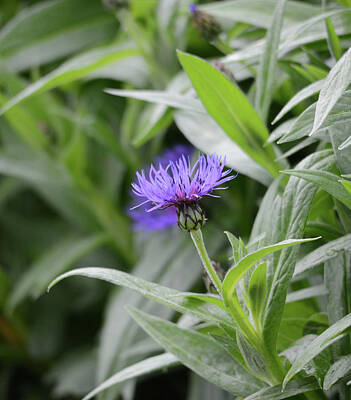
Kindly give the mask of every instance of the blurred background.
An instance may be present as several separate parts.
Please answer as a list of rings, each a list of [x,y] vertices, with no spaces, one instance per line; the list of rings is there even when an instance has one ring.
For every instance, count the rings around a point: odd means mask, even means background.
[[[136,172],[174,145],[197,143],[192,137],[202,133],[186,125],[182,133],[173,120],[172,110],[166,106],[110,95],[104,89],[145,89],[183,91],[189,87],[176,58],[176,48],[204,57],[219,58],[223,53],[198,34],[190,20],[189,0],[54,0],[2,0],[0,4],[0,105],[3,109],[0,120],[0,398],[21,400],[78,399],[114,373],[146,356],[159,353],[160,349],[127,315],[124,306],[128,304],[176,321],[178,316],[132,292],[99,281],[76,278],[63,282],[46,295],[47,284],[59,274],[73,267],[94,266],[117,268],[180,290],[203,289],[200,264],[188,236],[172,227],[161,232],[136,231],[129,210],[132,203],[130,184]],[[264,186],[241,174],[224,194],[221,203],[206,201],[204,207],[211,222],[205,232],[209,250],[226,268],[229,254],[224,248],[224,229],[246,238],[249,233]],[[99,399],[185,399],[225,399],[231,397],[181,368],[161,375],[115,387],[103,393]],[[239,34],[261,36],[265,31],[259,27],[248,31],[244,23],[231,22],[228,26]],[[249,72],[240,69],[235,77],[245,89],[253,80]]]

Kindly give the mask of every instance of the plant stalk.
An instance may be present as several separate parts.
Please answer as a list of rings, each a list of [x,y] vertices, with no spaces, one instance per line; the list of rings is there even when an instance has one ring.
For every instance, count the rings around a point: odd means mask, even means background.
[[[201,229],[190,231],[190,235],[196,248],[201,260],[204,267],[208,275],[216,289],[221,296],[221,289],[222,283],[215,270],[213,267],[205,246]]]

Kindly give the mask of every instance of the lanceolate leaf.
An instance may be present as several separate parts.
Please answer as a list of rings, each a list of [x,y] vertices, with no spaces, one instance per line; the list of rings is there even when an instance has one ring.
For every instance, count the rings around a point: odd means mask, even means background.
[[[105,268],[100,268],[91,267],[87,268],[79,268],[68,272],[58,277],[49,285],[49,289],[63,279],[72,276],[83,276],[103,280],[113,284],[123,286],[136,291],[142,295],[160,303],[168,306],[182,313],[189,313],[201,318],[231,325],[230,317],[218,307],[193,298],[183,298],[177,295],[180,293],[176,290],[152,283],[124,272],[117,270]]]
[[[334,106],[347,88],[351,81],[351,49],[349,49],[331,70],[325,81],[320,93],[316,108],[316,112],[314,121],[313,128],[310,134],[314,134],[323,123]]]
[[[293,108],[302,101],[306,99],[319,92],[323,86],[324,82],[324,79],[312,83],[304,88],[291,98],[275,118],[272,123],[274,124],[278,121],[285,115]]]
[[[343,186],[340,182],[340,177],[332,173],[326,171],[304,170],[294,169],[296,170],[291,170],[283,171],[284,173],[298,177],[303,179],[316,185],[320,188],[326,191],[331,195],[346,205],[351,209],[351,196],[348,192]]]
[[[273,176],[277,176],[277,165],[273,162],[274,156],[273,146],[269,145],[263,148],[263,145],[268,138],[268,131],[256,112],[251,105],[246,97],[236,85],[231,82],[219,71],[203,60],[185,53],[178,52],[179,59],[188,75],[204,106],[213,119],[218,123],[227,135],[255,161],[268,170]]]
[[[332,364],[325,377],[323,385],[323,389],[327,391],[328,390],[336,383],[341,379],[351,372],[351,355],[348,355],[341,358],[333,364]]]
[[[134,309],[130,309],[130,313],[139,325],[168,351],[173,354],[185,365],[204,378],[235,395],[244,396],[256,391],[264,385],[255,378],[251,376],[228,354],[226,350],[213,339],[200,333],[193,331],[179,328],[174,324],[149,315]]]
[[[295,270],[294,276],[297,276],[310,269],[324,262],[337,256],[339,252],[343,250],[347,251],[351,251],[351,234],[344,236],[340,238],[329,242],[313,251],[305,256],[297,262]]]
[[[304,368],[305,365],[309,362],[326,348],[336,341],[342,338],[345,331],[347,329],[351,326],[351,314],[349,314],[337,322],[331,326],[314,340],[306,350],[293,364],[287,374],[285,378],[283,383],[283,387],[300,371]]]
[[[236,287],[240,280],[251,267],[268,255],[281,249],[302,243],[318,239],[319,238],[313,238],[311,239],[291,239],[269,246],[265,247],[247,255],[228,271],[222,285],[222,293],[225,304],[234,319],[241,328],[244,333],[248,335],[246,339],[250,340],[250,337],[255,336],[253,332],[250,324],[240,305],[236,292]]]
[[[274,256],[269,260],[267,273],[268,294],[266,300],[265,311],[263,321],[263,336],[268,349],[273,352],[276,348],[276,341],[283,312],[288,287],[293,274],[298,252],[297,246],[292,248],[285,249],[278,255]],[[281,210],[278,210],[279,216],[277,234],[277,238],[283,238],[302,237],[314,195],[317,189],[314,185],[298,178],[291,177],[282,196]],[[316,153],[308,157],[299,164],[297,168],[306,168],[318,170],[328,169],[333,162],[333,158],[329,150]]]
[[[257,85],[255,101],[255,107],[263,121],[266,121],[269,108],[275,87],[275,82],[277,55],[281,30],[283,23],[283,17],[285,8],[287,1],[285,0],[279,0],[275,8],[271,25],[267,33],[266,38],[265,49],[260,62],[256,84]]]
[[[52,1],[44,1],[25,8],[20,12],[0,30],[0,50],[2,66],[13,72],[23,71],[31,67],[41,65],[77,52],[88,46],[92,46],[113,39],[117,31],[117,25],[113,16],[104,10],[103,5],[93,0],[56,0]]]
[[[174,355],[167,353],[149,358],[128,367],[120,371],[105,381],[85,396],[82,400],[88,400],[92,398],[101,392],[109,388],[114,385],[124,382],[130,379],[156,372],[156,371],[163,370],[179,365],[179,361]]]
[[[278,400],[283,399],[290,398],[299,394],[311,391],[318,389],[318,385],[315,380],[308,380],[304,381],[297,381],[289,382],[283,391],[281,384],[273,387],[263,389],[245,398],[244,400]]]
[[[122,43],[124,42],[106,46],[88,51],[69,60],[53,71],[30,85],[10,100],[0,111],[2,114],[14,106],[33,95],[82,78],[96,70],[116,61],[135,56],[139,54],[138,50],[136,50],[135,45],[131,43]]]

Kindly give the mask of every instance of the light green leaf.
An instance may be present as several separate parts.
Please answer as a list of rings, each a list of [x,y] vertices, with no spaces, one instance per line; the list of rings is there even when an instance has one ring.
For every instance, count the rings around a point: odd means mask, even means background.
[[[153,373],[157,371],[167,369],[179,365],[179,361],[174,355],[167,353],[163,354],[146,359],[135,364],[125,368],[115,374],[98,386],[84,397],[82,400],[88,400],[92,398],[101,392],[115,385],[140,376],[144,376],[148,374]]]
[[[287,297],[286,298],[286,303],[289,303],[319,296],[323,296],[328,294],[328,291],[324,284],[320,285],[312,286],[311,287],[303,289],[288,293]]]
[[[351,251],[351,234],[350,234],[329,242],[321,246],[315,250],[311,252],[298,261],[296,265],[294,276],[296,277],[306,271],[314,267],[323,263],[328,260],[333,258],[337,256],[340,251]]]
[[[295,169],[291,170],[282,171],[283,173],[301,178],[316,185],[323,190],[324,190],[337,199],[342,202],[350,208],[351,208],[351,196],[348,192],[343,186],[340,182],[340,177],[332,173],[326,171],[306,170]]]
[[[351,369],[351,355],[348,355],[341,358],[330,366],[330,368],[327,373],[324,380],[323,386],[323,390],[327,391],[336,383],[350,373]]]
[[[76,53],[84,48],[98,44],[113,39],[117,31],[117,25],[113,16],[105,11],[101,3],[94,0],[56,0],[41,2],[26,8],[21,11],[0,30],[0,50],[2,66],[14,72],[22,71],[31,67],[41,65],[64,57],[68,55]]]
[[[149,315],[134,309],[130,309],[131,315],[141,327],[168,351],[176,356],[180,362],[204,378],[235,395],[247,395],[257,390],[262,385],[257,379],[250,375],[228,354],[226,350],[213,339],[198,332],[179,328],[174,324]]]
[[[252,274],[250,280],[248,290],[248,295],[250,303],[250,307],[249,307],[255,321],[259,324],[261,313],[263,309],[264,305],[264,301],[266,294],[267,284],[266,282],[267,264],[264,262],[257,267]]]
[[[337,102],[314,136],[317,138],[324,138],[328,139],[326,132],[327,129],[336,129],[351,122],[351,114],[349,106],[351,98],[351,91],[346,91]],[[296,140],[309,135],[311,129],[312,129],[316,108],[316,102],[307,108],[295,121],[290,128],[288,132],[279,139],[278,143],[282,143]]]
[[[351,182],[346,180],[340,180],[340,181],[347,191],[347,192],[351,194]]]
[[[44,292],[47,286],[54,277],[61,273],[71,265],[87,254],[106,243],[109,239],[108,235],[104,234],[95,234],[87,237],[78,237],[71,236],[57,242],[54,247],[45,252],[23,275],[12,291],[8,306],[10,310],[13,310],[19,302],[29,295],[33,297],[37,297]]]
[[[128,43],[120,42],[122,43],[113,44],[88,51],[71,59],[66,61],[59,67],[30,85],[10,100],[1,110],[1,115],[17,104],[33,95],[68,83],[82,78],[88,75],[94,71],[107,65],[139,54],[138,50],[135,49],[135,45]]]
[[[103,268],[88,267],[90,268],[79,268],[68,272],[55,279],[49,286],[49,290],[56,284],[67,277],[74,276],[83,276],[102,280],[134,290],[142,295],[160,303],[168,306],[181,313],[189,313],[197,317],[207,320],[219,323],[224,323],[230,326],[231,322],[230,317],[225,314],[220,308],[211,304],[205,303],[200,300],[186,298],[182,298],[177,290],[172,289],[153,283],[118,270]]]
[[[315,117],[312,130],[310,135],[313,135],[321,126],[329,114],[350,83],[351,81],[351,49],[349,49],[331,70],[328,75],[320,92],[319,98],[316,107]]]
[[[277,4],[278,0],[250,0],[249,2],[244,0],[234,0],[230,1],[214,2],[210,4],[202,6],[200,9],[219,19],[223,18],[224,21],[228,20],[238,22],[238,21],[243,22],[268,29],[272,24],[274,10]],[[318,15],[319,11],[317,7],[307,4],[294,1],[287,2],[285,17],[287,24],[294,25],[305,20],[306,19]]]
[[[283,384],[283,388],[285,388],[286,384],[299,372],[303,369],[305,365],[329,346],[338,340],[342,338],[345,331],[347,329],[351,326],[351,314],[349,314],[331,326],[315,339],[306,350],[293,364],[285,377]]]
[[[274,124],[290,111],[297,105],[304,100],[319,92],[323,86],[324,82],[324,78],[323,80],[316,81],[305,87],[292,97],[275,118],[272,123],[273,124]]]
[[[109,89],[105,89],[105,92],[115,96],[128,97],[149,102],[154,103],[165,105],[175,108],[201,113],[205,113],[202,104],[196,99],[192,97],[182,94],[176,92],[164,91],[157,91],[129,90]]]
[[[228,80],[222,73],[202,59],[182,52],[178,52],[178,56],[181,63],[188,75],[204,106],[211,116],[231,139],[249,156],[255,161],[269,171],[273,176],[277,176],[277,165],[273,162],[274,152],[272,145],[267,145],[263,148],[264,143],[268,138],[268,131],[256,112],[251,105],[246,97],[237,86]]]
[[[328,36],[328,45],[332,55],[333,55],[336,60],[339,60],[341,57],[343,52],[339,37],[338,36],[335,31],[334,27],[330,19],[331,18],[326,18],[326,25]]]
[[[313,241],[320,238],[313,238],[309,239],[289,239],[273,245],[262,248],[246,256],[242,259],[228,271],[223,282],[222,288],[222,292],[224,303],[231,314],[233,318],[247,336],[247,338],[251,344],[255,343],[255,339],[256,335],[252,327],[240,305],[236,291],[237,285],[249,269],[266,256],[287,247],[293,246],[305,242]]]
[[[260,61],[256,83],[255,107],[263,121],[266,121],[269,108],[271,102],[275,87],[277,56],[281,30],[283,23],[283,17],[287,0],[278,0],[272,19],[271,25],[266,35],[265,48]]]
[[[320,188],[324,190],[337,199],[346,205],[351,209],[351,196],[345,188],[340,182],[340,177],[327,171],[317,171],[297,169],[290,169],[292,170],[281,171],[285,174],[292,175],[305,180],[312,183],[316,185]]]
[[[348,253],[339,251],[338,256],[331,260],[327,260],[324,265],[324,282],[328,291],[327,304],[326,308],[330,325],[333,324],[349,313],[349,290],[348,290],[350,275],[350,258]],[[349,350],[349,342],[348,338],[344,338],[333,346],[333,350],[334,358],[338,358],[342,355],[347,354]]]
[[[265,312],[263,320],[263,332],[264,340],[269,351],[275,352],[276,346],[276,342],[283,313],[287,292],[294,270],[298,254],[298,247],[284,249],[278,254],[272,255],[267,263],[267,278],[268,294],[266,299]],[[314,195],[317,189],[314,185],[298,178],[290,177],[281,198],[281,206],[274,211],[278,216],[275,226],[274,240],[278,240],[284,238],[296,238],[303,237],[305,224],[307,220]],[[328,169],[333,162],[334,158],[329,150],[316,152],[307,157],[298,164],[297,168],[303,168],[317,170],[321,170]]]
[[[263,389],[245,398],[244,400],[279,400],[289,398],[293,396],[318,389],[318,385],[315,380],[307,380],[305,381],[297,381],[289,382],[283,390],[281,385],[276,386]]]

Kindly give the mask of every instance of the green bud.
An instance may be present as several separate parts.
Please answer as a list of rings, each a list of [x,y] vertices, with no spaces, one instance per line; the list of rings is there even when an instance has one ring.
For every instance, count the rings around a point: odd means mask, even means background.
[[[177,206],[178,225],[180,229],[190,232],[191,231],[200,229],[204,224],[206,220],[204,213],[202,209],[198,203],[193,202],[191,203],[183,203]]]
[[[202,38],[210,42],[216,39],[219,34],[220,34],[222,30],[221,26],[217,20],[213,17],[205,12],[201,11],[196,8],[192,13],[192,18],[194,27]]]

